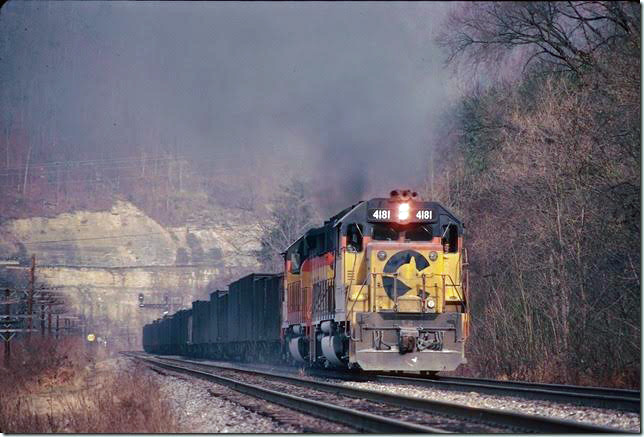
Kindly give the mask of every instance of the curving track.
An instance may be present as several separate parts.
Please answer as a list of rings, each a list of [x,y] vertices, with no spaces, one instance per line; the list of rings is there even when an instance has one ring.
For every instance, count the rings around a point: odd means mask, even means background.
[[[590,425],[576,422],[498,410],[478,408],[445,402],[421,399],[305,379],[295,375],[270,373],[258,370],[217,365],[182,359],[152,356],[145,354],[127,354],[151,365],[204,378],[256,397],[321,418],[341,423],[363,432],[395,432],[399,433],[420,432],[428,433],[451,432],[546,432],[554,433],[575,432],[621,432],[617,429]],[[410,383],[417,383],[419,379],[411,378]]]

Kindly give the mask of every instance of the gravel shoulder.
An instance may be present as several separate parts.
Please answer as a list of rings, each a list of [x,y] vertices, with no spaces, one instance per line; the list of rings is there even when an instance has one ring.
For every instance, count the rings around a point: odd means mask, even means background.
[[[489,408],[557,418],[611,427],[638,433],[640,432],[640,415],[636,413],[580,406],[569,404],[537,400],[529,400],[508,396],[496,396],[472,392],[458,392],[434,389],[425,387],[416,387],[406,384],[390,384],[366,382],[344,381],[321,379],[328,382],[359,388],[378,391],[430,400],[435,400],[461,404],[473,407]]]
[[[162,395],[171,403],[177,419],[179,432],[184,433],[276,433],[281,434],[311,432],[336,433],[351,433],[356,431],[344,426],[302,414],[257,398],[239,393],[226,387],[200,379],[165,370],[158,372],[147,369],[159,382],[162,388]]]
[[[293,433],[301,431],[294,427],[278,423],[270,418],[259,414],[240,405],[209,393],[208,388],[213,393],[218,393],[221,387],[213,384],[187,377],[167,374],[166,375],[154,374],[162,387],[162,393],[171,403],[176,414],[179,428],[181,433]]]

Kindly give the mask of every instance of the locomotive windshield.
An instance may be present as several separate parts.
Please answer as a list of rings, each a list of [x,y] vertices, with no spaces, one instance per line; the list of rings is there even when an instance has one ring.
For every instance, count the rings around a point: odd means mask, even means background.
[[[372,233],[373,240],[384,241],[394,241],[398,240],[399,236],[399,232],[390,225],[388,224],[383,224],[377,223],[379,224],[373,224],[373,235]]]
[[[431,241],[433,236],[432,235],[432,230],[431,226],[427,225],[415,225],[405,231],[405,241]]]
[[[374,241],[396,241],[403,237],[405,242],[416,241],[431,241],[433,237],[432,232],[432,227],[427,224],[411,224],[405,225],[377,223],[372,225],[373,230],[372,235]]]

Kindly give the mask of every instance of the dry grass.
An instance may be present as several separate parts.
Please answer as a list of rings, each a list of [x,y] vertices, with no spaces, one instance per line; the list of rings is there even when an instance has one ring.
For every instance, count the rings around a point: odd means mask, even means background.
[[[85,348],[82,342],[74,340],[62,340],[58,342],[37,340],[29,347],[22,345],[18,348],[11,363],[0,368],[2,380],[12,382],[9,390],[0,390],[0,433],[169,433],[176,432],[176,422],[169,404],[163,398],[158,384],[141,366],[124,366],[104,351],[96,351]]]

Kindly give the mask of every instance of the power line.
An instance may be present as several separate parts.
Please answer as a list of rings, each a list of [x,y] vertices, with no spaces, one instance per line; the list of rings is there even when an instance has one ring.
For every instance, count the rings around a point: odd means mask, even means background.
[[[53,161],[37,163],[30,163],[28,167],[56,167],[62,165],[68,166],[77,165],[86,165],[105,162],[119,163],[120,162],[125,163],[135,161],[153,161],[176,160],[186,159],[181,156],[174,157],[160,156],[158,157],[134,157],[120,158],[98,159],[89,160],[67,161]],[[2,170],[24,170],[25,165],[20,166],[2,168]]]
[[[150,232],[152,233],[129,234],[114,236],[93,237],[83,238],[69,239],[59,240],[49,240],[37,241],[23,242],[21,243],[27,245],[32,244],[45,244],[58,243],[71,242],[84,241],[101,240],[105,240],[121,238],[126,238],[147,236],[154,235],[163,235],[165,232]],[[174,231],[167,231],[170,232],[176,232]]]
[[[72,242],[81,241],[104,240],[123,238],[137,237],[155,235],[164,235],[167,233],[172,233],[183,232],[183,230],[166,230],[166,232],[156,232],[133,234],[127,234],[111,236],[93,237],[71,239],[51,240],[34,241],[24,242],[20,242],[25,245],[34,244],[46,244],[55,243]],[[205,227],[187,227],[187,231],[202,230],[210,230],[214,228],[212,226],[208,227]]]
[[[67,161],[52,161],[37,163],[29,163],[29,169],[38,168],[51,168],[70,167],[86,165],[93,165],[105,163],[119,164],[137,162],[181,161],[188,161],[189,159],[184,156],[158,156],[154,157],[132,157],[122,158],[100,159],[89,160]],[[5,167],[1,168],[0,171],[24,171],[26,164],[21,166]],[[215,161],[221,158],[215,157],[209,158],[203,157],[194,157],[199,163]]]
[[[48,185],[59,184],[63,184],[102,181],[95,176],[79,179],[66,179],[64,178],[58,179],[61,175],[57,173],[59,169],[42,170],[31,165],[29,167],[32,174],[29,178],[29,184],[38,183],[33,179],[38,177],[57,178],[53,181],[48,181]],[[111,179],[115,178],[122,179],[145,178],[148,176],[138,175],[109,175],[108,172],[121,172],[127,170],[140,170],[140,164],[128,163],[126,165],[107,167],[103,167],[97,170],[101,171],[100,178],[105,179]],[[0,177],[4,178],[15,177],[22,177],[25,168],[15,169],[15,173],[2,173],[2,169],[0,169]],[[74,173],[74,167],[64,167],[62,175]],[[201,159],[199,163],[217,162],[219,158],[212,158],[210,159]],[[169,164],[174,161],[177,162],[188,162],[183,159],[167,159],[165,164]],[[0,187],[23,185],[19,180],[19,184],[11,183],[0,184]],[[219,173],[223,174],[225,170],[219,170]]]
[[[67,179],[59,181],[61,185],[66,184],[86,182],[108,182],[104,179],[110,179],[110,183],[112,179],[105,176],[101,179],[93,178],[79,179],[71,180]],[[148,176],[133,175],[118,175],[119,180],[130,179],[138,179],[136,178],[144,179]],[[5,187],[9,186],[11,187],[15,187],[23,184],[21,182],[17,184],[16,183],[0,184],[0,187]],[[47,184],[49,185],[54,185],[58,182],[54,181]],[[31,181],[30,186],[34,185],[35,181]]]
[[[90,167],[82,169],[78,167],[67,165],[52,168],[50,167],[43,167],[35,165],[29,165],[29,170],[39,175],[46,175],[51,176],[58,175],[60,170],[61,172],[66,173],[85,170],[86,171],[91,171],[98,170],[103,172],[110,171],[133,170],[141,169],[142,161],[135,162],[129,161],[131,162],[114,163],[113,165],[103,165]],[[5,177],[18,176],[24,173],[25,167],[18,169],[0,169],[0,176]],[[146,165],[153,165],[160,162],[165,166],[174,162],[188,162],[183,159],[167,159],[165,160],[152,160],[146,163]]]

